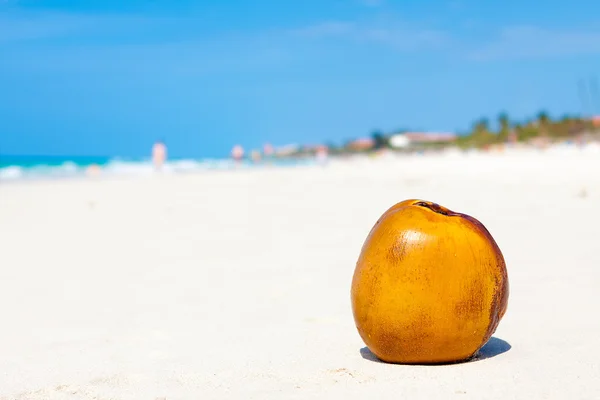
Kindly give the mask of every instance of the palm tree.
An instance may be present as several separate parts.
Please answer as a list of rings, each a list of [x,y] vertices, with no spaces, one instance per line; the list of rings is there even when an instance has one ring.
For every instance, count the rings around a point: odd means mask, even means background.
[[[540,136],[547,136],[548,134],[548,130],[550,119],[548,113],[544,111],[540,111],[537,116],[537,120],[540,134]]]
[[[475,122],[473,127],[471,135],[474,146],[484,146],[491,143],[493,141],[494,137],[490,131],[489,126],[489,122],[487,118],[482,118]]]
[[[487,118],[482,118],[475,122],[474,129],[475,133],[480,133],[489,132],[489,122]]]
[[[510,131],[510,120],[507,114],[508,113],[502,112],[498,117],[498,122],[500,129],[498,135],[498,141],[503,142],[507,142]]]
[[[374,143],[374,150],[378,150],[389,147],[389,141],[387,137],[380,131],[376,130],[371,133],[371,137]]]
[[[550,120],[549,114],[545,111],[540,111],[537,116],[537,120],[540,125],[547,125]]]

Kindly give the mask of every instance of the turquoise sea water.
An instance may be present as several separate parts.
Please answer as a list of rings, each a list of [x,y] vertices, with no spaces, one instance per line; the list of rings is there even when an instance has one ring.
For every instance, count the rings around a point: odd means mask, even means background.
[[[81,177],[85,176],[87,168],[92,165],[98,165],[101,170],[101,174],[106,176],[115,175],[147,175],[155,172],[149,159],[121,158],[91,156],[30,156],[0,155],[0,181],[9,181],[33,179],[51,179]],[[227,159],[191,159],[177,159],[169,160],[163,168],[164,172],[173,173],[181,173],[217,169],[229,169],[235,167],[234,163]],[[285,166],[291,166],[312,163],[311,160],[278,160],[272,161],[267,165]],[[257,164],[246,162],[240,166],[246,168],[254,168],[263,166],[268,164],[261,163]]]
[[[52,166],[61,166],[66,162],[70,162],[82,166],[87,166],[93,164],[97,164],[104,165],[110,161],[110,157],[86,156],[83,157],[79,156],[39,156],[23,155],[25,156],[17,155],[0,155],[0,168],[11,166],[19,166],[29,168],[41,165]]]

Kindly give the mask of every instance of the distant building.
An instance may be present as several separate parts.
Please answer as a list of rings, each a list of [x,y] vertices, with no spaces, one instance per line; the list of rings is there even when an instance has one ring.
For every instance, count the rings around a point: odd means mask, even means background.
[[[394,135],[390,137],[390,146],[396,149],[413,147],[413,146],[431,143],[449,143],[453,142],[457,139],[457,135],[452,133],[424,132],[402,132]]]
[[[289,144],[284,146],[278,147],[274,149],[274,154],[278,157],[286,157],[291,156],[295,154],[300,150],[300,146],[297,144]]]
[[[374,140],[371,138],[361,138],[350,141],[346,144],[346,148],[350,150],[359,151],[369,150],[373,148],[375,144]]]
[[[410,138],[404,134],[397,134],[390,137],[389,142],[390,146],[397,149],[402,148],[406,148],[410,146],[411,142]]]

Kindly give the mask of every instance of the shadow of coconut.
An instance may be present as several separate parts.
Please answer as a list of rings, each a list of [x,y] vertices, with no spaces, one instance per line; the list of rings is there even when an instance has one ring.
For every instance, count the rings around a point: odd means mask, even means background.
[[[454,363],[428,364],[416,364],[419,365],[448,365],[470,363],[494,357],[504,353],[511,349],[511,345],[507,342],[501,339],[494,337],[492,337],[474,356],[467,360],[461,361]],[[360,349],[361,357],[372,362],[385,363],[385,362],[377,358],[366,346]]]

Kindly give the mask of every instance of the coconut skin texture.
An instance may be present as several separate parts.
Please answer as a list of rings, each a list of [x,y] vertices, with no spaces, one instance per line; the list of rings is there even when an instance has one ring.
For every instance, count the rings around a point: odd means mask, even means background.
[[[457,362],[469,359],[490,339],[506,311],[509,293],[508,277],[504,258],[497,244],[484,225],[469,215],[454,212],[433,202],[413,199],[395,204],[381,216],[366,238],[356,265],[351,288],[351,303],[356,326],[361,337],[367,346],[380,360],[391,363],[416,364],[432,364]]]

